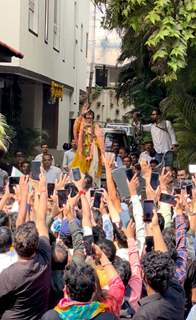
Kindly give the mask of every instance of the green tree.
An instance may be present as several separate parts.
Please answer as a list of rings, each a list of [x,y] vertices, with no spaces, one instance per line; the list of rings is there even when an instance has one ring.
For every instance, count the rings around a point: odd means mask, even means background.
[[[146,47],[149,53],[151,69],[156,73],[157,77],[165,82],[169,82],[177,79],[178,72],[182,69],[186,67],[187,61],[187,53],[190,47],[194,46],[196,43],[196,1],[194,0],[137,0],[112,0],[108,1],[104,0],[95,0],[97,4],[104,3],[106,8],[106,13],[103,23],[104,27],[111,29],[115,28],[119,30],[123,36],[127,30],[133,30],[136,39],[143,37],[145,47]]]

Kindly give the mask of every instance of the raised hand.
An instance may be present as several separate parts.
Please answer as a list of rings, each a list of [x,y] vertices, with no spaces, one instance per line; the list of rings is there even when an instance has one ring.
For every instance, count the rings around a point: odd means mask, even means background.
[[[137,195],[137,188],[139,184],[139,181],[136,173],[131,180],[131,181],[128,182],[128,185],[131,196],[136,195]]]
[[[63,190],[65,185],[65,184],[69,182],[69,174],[64,175],[62,174],[61,173],[59,180],[56,180],[55,183],[55,189],[56,191],[61,190]]]
[[[130,238],[134,239],[135,237],[135,224],[132,219],[131,219],[128,225],[127,224],[127,228],[123,228],[123,232],[124,232],[128,240]]]

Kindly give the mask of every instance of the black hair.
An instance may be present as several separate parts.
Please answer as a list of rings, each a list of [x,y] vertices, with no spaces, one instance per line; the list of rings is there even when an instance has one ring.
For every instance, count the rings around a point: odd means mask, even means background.
[[[115,258],[116,254],[116,248],[113,242],[107,239],[104,239],[99,242],[98,241],[98,245],[100,248],[111,262],[113,262]]]
[[[93,116],[93,121],[95,117],[95,113],[91,110],[89,110],[85,113],[84,118],[86,118],[86,116],[90,114],[91,115]]]
[[[66,247],[70,249],[74,248],[73,247],[72,238],[71,233],[70,235],[66,235],[62,233],[60,233],[60,238],[63,242]]]
[[[3,226],[1,227],[0,228],[0,253],[4,253],[9,251],[10,247],[12,244],[12,235],[11,231],[8,227],[4,226]]]
[[[161,112],[160,108],[156,108],[152,109],[152,112],[156,111],[154,112],[158,113],[156,114],[160,116],[162,115],[162,110]]]
[[[39,235],[34,222],[30,221],[19,226],[16,230],[14,237],[14,247],[18,255],[22,257],[31,257],[37,251],[39,242]]]
[[[45,144],[48,148],[48,144],[46,143],[42,143],[41,145],[41,149]]]
[[[30,165],[31,164],[30,161],[26,160],[25,160],[21,163],[21,167],[23,164],[27,164],[26,163]]]
[[[9,218],[7,214],[2,210],[0,210],[0,228],[1,226],[5,226],[9,227]]]
[[[48,152],[47,154],[43,154],[43,158],[47,156],[50,156],[51,161],[53,158],[54,157],[50,154]]]
[[[124,233],[123,230],[117,227],[116,224],[113,224],[114,240],[117,241],[119,247],[122,248],[128,248],[127,239],[127,238]]]
[[[59,243],[55,243],[52,247],[52,270],[64,270],[66,265],[67,265],[68,259],[68,252],[64,244]]]
[[[150,162],[150,164],[155,163],[156,163],[157,166],[159,163],[156,159],[152,159]]]
[[[164,231],[165,221],[165,220],[161,213],[157,212],[159,226],[162,233],[163,229]]]
[[[97,244],[104,240],[106,237],[104,230],[99,226],[97,225],[98,226],[94,226],[92,229],[93,233],[94,243]]]
[[[175,228],[167,228],[163,230],[163,237],[168,249],[168,252],[172,260],[176,261],[178,256],[178,255],[176,247],[176,233]]]
[[[170,280],[172,279],[175,273],[175,264],[173,260],[172,260],[167,252],[165,253],[158,251],[151,251],[144,255],[142,259],[142,268],[144,273],[144,277],[150,287],[157,292],[161,294],[162,294],[167,290],[169,281]]]
[[[73,184],[75,183],[71,183],[70,181],[70,183],[66,183],[64,187],[64,188],[67,192],[68,197],[70,194],[70,197],[75,197],[77,195],[78,191],[77,187]]]
[[[117,256],[116,256],[113,263],[114,268],[115,268],[119,275],[121,279],[122,280],[125,287],[126,288],[128,284],[131,277],[131,268],[129,262]]]
[[[68,143],[64,143],[63,146],[63,150],[66,151],[70,149],[70,144]]]
[[[91,188],[92,188],[93,183],[93,179],[91,175],[90,177],[90,175],[86,173],[84,179],[84,186],[83,186],[86,191],[87,191]]]
[[[85,302],[89,302],[91,300],[92,296],[96,289],[96,277],[94,269],[89,265],[85,263],[83,263],[77,264],[73,262],[68,265],[67,265],[65,269],[65,273],[64,277],[65,281],[66,289],[69,296],[73,301]]]
[[[103,229],[103,221],[102,216],[99,210],[94,208],[92,210],[94,219],[96,224],[97,225],[101,228]]]

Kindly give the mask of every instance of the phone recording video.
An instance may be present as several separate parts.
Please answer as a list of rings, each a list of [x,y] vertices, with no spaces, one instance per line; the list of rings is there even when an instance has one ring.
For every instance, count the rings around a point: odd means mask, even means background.
[[[59,190],[57,191],[58,199],[59,208],[63,208],[66,203],[68,198],[66,192],[66,190]]]
[[[96,189],[95,191],[95,189],[90,189],[90,197],[93,198],[95,194]]]
[[[152,172],[151,177],[151,182],[150,183],[153,189],[156,190],[159,185],[159,173],[155,172]]]
[[[154,240],[153,236],[146,236],[145,239],[146,252],[151,252],[154,248]]]
[[[94,195],[94,199],[93,208],[98,208],[96,209],[100,208],[102,194],[103,193],[99,192],[96,191]]]
[[[193,188],[192,184],[188,184],[187,186],[186,184],[186,191],[190,198],[192,198],[192,188]]]
[[[33,160],[31,163],[31,176],[33,180],[39,180],[40,171],[41,163],[42,162],[38,161]]]
[[[49,199],[53,194],[54,192],[55,184],[53,183],[48,183],[47,186],[48,195]]]
[[[9,177],[9,192],[12,194],[16,193],[15,192],[14,188],[18,183],[19,185],[20,177]]]
[[[172,205],[176,206],[174,205],[176,205],[176,201],[175,198],[177,198],[173,195],[162,193],[161,192],[160,198],[160,202],[162,202]]]
[[[144,210],[143,215],[143,221],[149,223],[152,221],[153,213],[154,205],[154,201],[152,200],[144,200],[144,205],[143,210],[144,208],[143,212]]]
[[[72,169],[72,172],[73,178],[75,181],[79,181],[81,179],[81,175],[80,170],[79,168],[76,168]]]
[[[132,179],[134,174],[133,173],[132,169],[127,169],[126,172],[127,177],[130,182],[131,180]]]

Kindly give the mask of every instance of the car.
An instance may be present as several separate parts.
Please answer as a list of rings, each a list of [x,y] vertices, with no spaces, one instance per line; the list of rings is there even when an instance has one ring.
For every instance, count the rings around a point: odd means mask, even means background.
[[[130,149],[130,146],[128,137],[126,131],[121,129],[109,128],[103,128],[104,137],[105,145],[105,151],[108,152],[112,152],[112,146],[114,142],[118,142],[120,147],[123,147],[127,149]]]
[[[112,153],[112,146],[114,142],[117,142],[121,148],[122,146],[128,150],[130,150],[130,148],[129,139],[125,130],[113,128],[103,128],[104,139],[105,145],[105,152],[108,153]],[[101,183],[104,188],[106,185],[106,181],[105,168],[103,165],[102,170]]]

